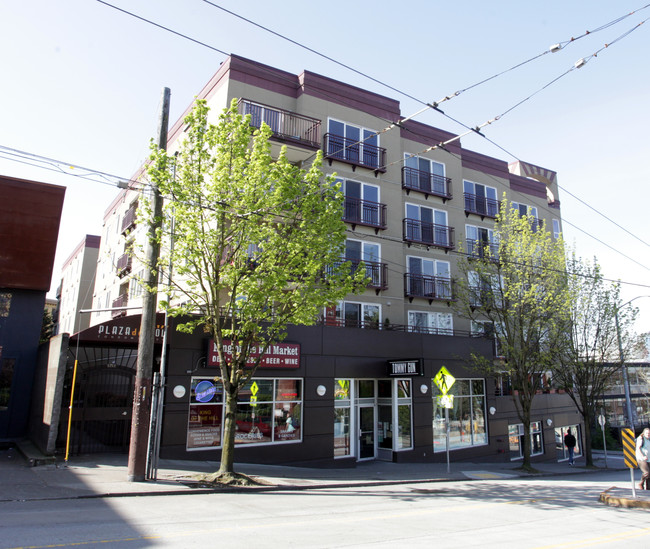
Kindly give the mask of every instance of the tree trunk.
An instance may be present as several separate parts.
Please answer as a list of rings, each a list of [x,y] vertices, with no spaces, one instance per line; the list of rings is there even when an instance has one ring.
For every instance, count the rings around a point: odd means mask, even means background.
[[[523,422],[524,432],[524,444],[523,459],[522,468],[526,470],[531,469],[531,444],[530,421],[530,414],[528,413],[526,419],[525,417]]]
[[[234,449],[236,426],[237,395],[235,391],[228,391],[226,394],[226,400],[224,418],[224,438],[222,442],[222,448],[220,466],[218,473],[220,475],[234,473]]]

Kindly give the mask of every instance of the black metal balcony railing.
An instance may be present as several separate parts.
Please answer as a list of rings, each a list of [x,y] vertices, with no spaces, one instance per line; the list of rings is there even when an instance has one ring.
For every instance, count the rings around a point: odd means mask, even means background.
[[[470,286],[469,291],[469,296],[470,306],[475,308],[490,309],[501,309],[503,305],[503,300],[499,291],[494,291],[491,287],[485,286]]]
[[[112,305],[113,308],[126,307],[128,303],[128,294],[120,294],[117,298],[113,300]],[[120,316],[124,316],[127,312],[124,310],[113,310],[112,313],[112,317],[115,318]]]
[[[446,177],[430,173],[407,167],[402,167],[402,188],[409,190],[413,190],[424,193],[426,195],[433,195],[448,199],[452,199],[451,186],[451,179]]]
[[[446,277],[438,277],[427,275],[409,273],[405,273],[404,277],[405,285],[405,296],[410,298],[419,297],[431,300],[443,300],[448,301],[453,299],[453,283],[451,279]]]
[[[387,263],[368,261],[355,258],[343,257],[340,262],[337,263],[337,267],[346,262],[350,262],[352,271],[355,272],[361,263],[364,263],[366,275],[369,279],[367,287],[377,290],[385,290],[388,288],[387,279]]]
[[[120,278],[124,276],[130,272],[132,267],[132,258],[129,254],[125,253],[118,258],[116,268],[117,274]]]
[[[128,209],[123,218],[122,223],[121,233],[124,234],[128,232],[134,228],[136,223],[137,208],[137,204],[134,204]]]
[[[386,149],[353,139],[329,133],[324,135],[324,157],[332,160],[336,160],[356,166],[365,167],[383,173],[386,171]]]
[[[354,225],[359,225],[373,227],[380,229],[387,229],[386,218],[386,205],[384,204],[356,198],[345,197],[344,207],[343,220]]]
[[[240,99],[238,106],[240,114],[251,115],[250,125],[257,128],[261,127],[262,123],[266,123],[271,129],[275,138],[304,145],[314,149],[321,148],[321,120],[309,117],[292,112],[258,103],[245,99]]]
[[[496,218],[499,211],[499,201],[495,199],[479,196],[469,193],[464,193],[464,207],[466,214],[476,214],[485,217]]]
[[[496,243],[473,239],[466,239],[466,251],[469,258],[480,259],[489,259],[493,261],[498,261],[499,253],[499,245]]]
[[[423,244],[429,246],[433,246],[449,250],[454,248],[454,228],[449,226],[420,221],[415,219],[407,218],[403,220],[403,237],[406,242]]]

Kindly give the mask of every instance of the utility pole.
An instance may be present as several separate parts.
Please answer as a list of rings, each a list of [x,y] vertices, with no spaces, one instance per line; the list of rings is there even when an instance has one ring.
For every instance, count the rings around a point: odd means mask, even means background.
[[[152,181],[151,186],[152,214],[147,231],[147,239],[145,243],[145,275],[144,280],[147,290],[154,290],[144,292],[138,349],[128,464],[128,482],[143,482],[146,477],[147,452],[151,411],[153,360],[157,297],[159,245],[153,240],[162,223],[162,198],[156,183]],[[166,151],[170,106],[170,89],[163,87],[158,125],[158,147]]]

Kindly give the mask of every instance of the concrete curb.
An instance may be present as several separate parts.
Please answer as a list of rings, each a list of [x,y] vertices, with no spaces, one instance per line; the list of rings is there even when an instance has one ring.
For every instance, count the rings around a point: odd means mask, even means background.
[[[616,487],[613,487],[600,494],[599,501],[609,506],[625,508],[629,508],[650,509],[650,499],[642,498],[644,499],[635,499],[621,495],[620,493],[614,492],[622,490]]]

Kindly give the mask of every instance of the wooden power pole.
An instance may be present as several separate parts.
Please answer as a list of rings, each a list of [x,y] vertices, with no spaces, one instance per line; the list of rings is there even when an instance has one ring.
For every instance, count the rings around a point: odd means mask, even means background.
[[[162,225],[162,198],[156,183],[151,182],[152,214],[147,231],[147,239],[145,243],[145,286],[154,291],[144,291],[143,302],[138,348],[136,373],[128,463],[128,481],[143,482],[146,477],[146,466],[151,410],[152,384],[156,319],[158,273],[158,263],[160,248],[153,238]],[[170,105],[170,88],[163,88],[161,106],[158,123],[158,147],[166,151]]]

